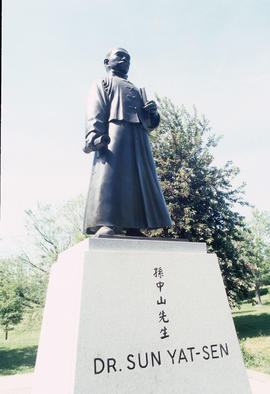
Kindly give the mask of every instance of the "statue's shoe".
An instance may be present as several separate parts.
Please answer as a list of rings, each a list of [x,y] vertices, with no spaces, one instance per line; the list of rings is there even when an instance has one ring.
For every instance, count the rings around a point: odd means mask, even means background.
[[[110,227],[104,226],[102,227],[98,230],[97,231],[94,235],[95,239],[96,238],[106,235],[108,236],[109,235],[114,235],[115,233],[115,231]]]
[[[127,229],[126,232],[126,236],[142,237],[146,237],[146,235],[142,233],[139,229],[135,229],[129,228],[131,229]]]

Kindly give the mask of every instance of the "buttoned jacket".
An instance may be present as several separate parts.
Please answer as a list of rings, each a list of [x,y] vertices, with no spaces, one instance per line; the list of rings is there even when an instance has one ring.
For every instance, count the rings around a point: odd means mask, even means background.
[[[139,91],[132,83],[125,79],[115,76],[109,76],[104,79],[95,82],[90,91],[88,103],[87,117],[86,136],[91,132],[95,132],[99,134],[106,134],[108,131],[108,123],[114,121],[124,121],[132,123],[141,123],[146,131],[153,129],[159,124],[159,115],[150,114],[143,109],[143,101]]]

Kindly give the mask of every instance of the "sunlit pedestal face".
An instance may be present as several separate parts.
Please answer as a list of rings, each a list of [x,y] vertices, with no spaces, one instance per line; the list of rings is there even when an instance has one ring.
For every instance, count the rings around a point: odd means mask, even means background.
[[[139,394],[165,394],[199,394],[246,394],[250,392],[234,327],[216,257],[206,253],[205,244],[170,241],[162,241],[119,239],[89,239],[62,254],[52,270],[36,368],[33,394]]]

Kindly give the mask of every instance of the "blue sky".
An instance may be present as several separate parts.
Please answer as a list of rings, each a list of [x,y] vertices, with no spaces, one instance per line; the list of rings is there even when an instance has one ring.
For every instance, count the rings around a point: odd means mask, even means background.
[[[15,238],[24,234],[23,219],[23,210],[34,206],[36,202],[59,202],[86,192],[88,185],[89,159],[82,151],[84,132],[85,106],[89,87],[92,81],[104,75],[103,62],[104,56],[111,47],[120,46],[128,49],[131,55],[131,65],[129,79],[138,86],[145,86],[150,98],[157,92],[161,96],[168,96],[177,105],[185,104],[189,110],[194,103],[198,110],[208,118],[215,133],[224,136],[215,152],[216,162],[220,166],[230,159],[242,170],[237,182],[246,181],[246,199],[260,209],[268,210],[270,194],[269,177],[269,146],[270,38],[270,2],[266,0],[162,0],[151,1],[57,0],[5,0],[3,6],[2,138],[2,239]]]

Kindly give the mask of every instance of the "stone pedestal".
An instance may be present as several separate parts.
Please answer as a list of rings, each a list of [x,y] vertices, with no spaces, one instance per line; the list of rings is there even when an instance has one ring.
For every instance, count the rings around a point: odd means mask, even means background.
[[[249,394],[250,390],[222,280],[216,256],[206,253],[205,244],[174,241],[123,239],[88,239],[61,254],[58,261],[52,268],[36,365],[33,394],[180,394]]]

